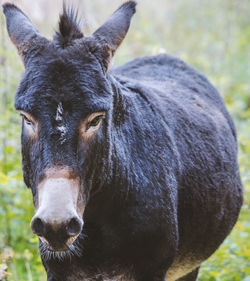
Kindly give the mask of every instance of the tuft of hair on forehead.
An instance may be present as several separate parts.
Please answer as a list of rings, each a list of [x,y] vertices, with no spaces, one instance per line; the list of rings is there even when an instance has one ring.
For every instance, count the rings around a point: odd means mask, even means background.
[[[81,38],[85,35],[81,32],[80,22],[78,18],[78,10],[68,6],[63,1],[63,12],[60,16],[59,21],[59,31],[57,31],[54,37],[54,41],[59,47],[64,48],[65,48],[73,44],[73,40]]]

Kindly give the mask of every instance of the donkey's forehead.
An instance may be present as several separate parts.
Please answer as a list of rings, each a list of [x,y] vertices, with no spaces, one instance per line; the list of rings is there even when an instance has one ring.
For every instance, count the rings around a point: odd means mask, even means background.
[[[25,89],[30,88],[36,91],[48,89],[61,92],[65,92],[66,89],[70,91],[74,89],[83,90],[85,87],[87,91],[95,91],[96,87],[102,86],[103,88],[107,83],[106,78],[97,59],[87,55],[83,55],[81,59],[77,57],[64,55],[60,52],[54,56],[42,56],[27,67],[20,85],[25,85]]]
[[[21,109],[29,111],[33,111],[32,108],[43,107],[53,107],[61,102],[74,104],[83,106],[87,108],[102,107],[99,109],[104,109],[110,96],[111,91],[108,83],[97,61],[89,58],[84,61],[72,60],[74,59],[68,60],[63,57],[58,56],[46,61],[43,59],[36,64],[31,65],[27,68],[16,95],[16,99],[15,104],[17,109]]]
[[[96,74],[103,75],[102,68],[96,56],[87,50],[82,48],[78,48],[77,45],[69,50],[54,49],[52,45],[45,49],[35,58],[31,62],[26,69],[26,73],[32,76],[39,75],[58,74],[75,75],[79,73],[84,73],[87,75],[90,71]],[[55,77],[55,75],[52,76]]]

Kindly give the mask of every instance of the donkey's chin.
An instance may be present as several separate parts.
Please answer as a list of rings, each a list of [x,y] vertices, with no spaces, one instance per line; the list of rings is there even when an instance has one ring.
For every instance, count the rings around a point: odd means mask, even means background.
[[[41,258],[45,261],[53,260],[62,261],[73,258],[74,257],[80,257],[82,253],[81,249],[79,246],[78,240],[77,238],[79,237],[76,237],[67,242],[68,243],[59,248],[55,248],[50,245],[44,238],[39,237],[39,241],[40,241],[39,245]]]

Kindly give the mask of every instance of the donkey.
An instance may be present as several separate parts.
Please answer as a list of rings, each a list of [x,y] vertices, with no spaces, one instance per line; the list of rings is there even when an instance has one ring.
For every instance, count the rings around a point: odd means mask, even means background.
[[[237,142],[234,124],[218,92],[202,74],[181,60],[167,54],[138,58],[120,67],[109,70],[111,59],[127,33],[136,5],[135,1],[128,1],[112,14],[110,18],[90,36],[84,36],[79,26],[76,12],[64,6],[59,23],[59,29],[51,42],[40,35],[26,15],[13,4],[7,3],[3,5],[9,36],[17,48],[25,67],[25,72],[17,91],[15,99],[15,106],[22,116],[22,158],[24,182],[32,190],[35,214],[31,222],[31,229],[39,238],[40,255],[49,281],[100,280],[157,281],[192,281],[197,279],[200,265],[218,248],[235,224],[242,204],[242,188],[237,160]]]

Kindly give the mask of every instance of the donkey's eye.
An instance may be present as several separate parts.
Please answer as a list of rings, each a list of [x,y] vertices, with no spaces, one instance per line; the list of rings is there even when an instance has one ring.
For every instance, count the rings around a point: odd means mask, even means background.
[[[94,118],[89,122],[88,122],[86,127],[87,131],[90,127],[94,127],[98,126],[99,122],[100,123],[104,116],[104,114],[100,114],[102,115],[99,115]]]
[[[81,124],[79,128],[81,133],[82,138],[86,141],[89,141],[94,137],[98,130],[100,126],[102,119],[105,117],[106,113],[105,111],[98,111],[100,112],[95,112],[87,116],[87,117]]]
[[[20,115],[23,119],[26,124],[30,126],[31,125],[33,125],[33,123],[30,119],[29,120],[27,116],[21,113],[20,114]]]

